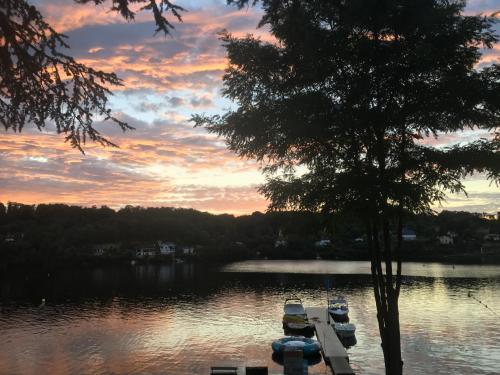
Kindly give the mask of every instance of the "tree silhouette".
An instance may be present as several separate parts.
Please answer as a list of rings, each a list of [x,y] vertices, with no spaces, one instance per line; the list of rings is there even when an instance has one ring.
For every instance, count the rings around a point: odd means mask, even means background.
[[[89,139],[104,145],[115,145],[103,136],[93,126],[94,118],[115,122],[123,131],[133,128],[112,115],[108,102],[110,87],[122,85],[122,81],[113,73],[107,73],[97,70],[78,62],[70,56],[62,52],[69,47],[66,41],[66,36],[55,31],[44,19],[36,7],[23,0],[5,0],[0,3],[0,122],[6,130],[21,131],[26,124],[34,124],[40,131],[49,123],[54,123],[57,133],[63,133],[72,146],[83,152],[82,146]],[[167,0],[112,0],[111,10],[118,12],[127,20],[133,20],[135,14],[130,8],[130,4],[145,4],[140,10],[150,10],[153,14],[158,32],[169,33],[173,26],[164,15],[170,13],[181,22],[181,13],[184,9]],[[105,0],[74,0],[78,3],[90,3],[101,4]]]
[[[193,116],[194,123],[225,138],[229,148],[241,156],[261,161],[268,180],[261,190],[270,201],[272,209],[304,209],[329,213],[348,214],[363,218],[370,252],[374,294],[387,374],[402,374],[402,369],[398,300],[401,286],[401,261],[402,233],[405,213],[428,213],[433,202],[444,200],[446,192],[464,191],[461,178],[475,171],[482,171],[497,183],[500,179],[500,136],[497,130],[500,122],[500,65],[475,69],[481,55],[480,48],[491,48],[498,41],[492,29],[493,18],[463,15],[464,1],[428,0],[417,2],[407,0],[330,2],[300,0],[290,1],[268,0],[262,2],[265,14],[260,24],[269,26],[276,43],[266,43],[252,37],[236,38],[226,32],[220,35],[228,54],[229,64],[224,77],[224,95],[238,104],[236,109],[214,117]],[[422,141],[425,136],[439,137],[469,128],[490,131],[491,139],[481,139],[447,148],[435,148]],[[392,261],[398,262],[394,271]]]

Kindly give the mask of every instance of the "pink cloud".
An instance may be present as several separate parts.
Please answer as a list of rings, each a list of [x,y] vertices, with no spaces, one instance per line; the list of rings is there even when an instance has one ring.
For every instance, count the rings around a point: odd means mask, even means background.
[[[70,1],[41,1],[40,10],[57,30],[68,34],[71,47],[67,52],[80,61],[102,70],[116,72],[124,81],[124,86],[117,89],[114,101],[121,111],[118,116],[136,127],[135,131],[123,133],[109,124],[97,124],[98,128],[120,145],[120,149],[104,148],[88,143],[85,157],[63,142],[63,137],[34,131],[27,127],[22,134],[0,132],[0,152],[2,159],[0,201],[19,201],[27,203],[58,202],[86,205],[106,204],[115,207],[128,205],[191,207],[212,212],[248,213],[267,208],[267,202],[256,190],[256,185],[263,180],[255,162],[241,160],[225,148],[224,142],[200,129],[193,129],[188,120],[191,110],[222,112],[220,95],[221,77],[228,63],[217,36],[218,30],[227,29],[239,37],[251,32],[265,41],[274,41],[266,29],[255,29],[262,13],[257,7],[239,11],[222,3],[207,2],[185,14],[183,24],[174,22],[176,28],[171,37],[153,36],[155,27],[150,13],[138,13],[135,22],[128,23],[116,13],[108,11],[109,3],[100,6],[76,4]],[[423,144],[439,146],[468,141],[482,134],[472,132],[442,136],[436,140],[432,138],[424,139]],[[500,47],[485,52],[481,65],[499,61]],[[472,12],[495,6],[494,1],[474,1],[468,4]],[[476,196],[477,205],[485,203]]]

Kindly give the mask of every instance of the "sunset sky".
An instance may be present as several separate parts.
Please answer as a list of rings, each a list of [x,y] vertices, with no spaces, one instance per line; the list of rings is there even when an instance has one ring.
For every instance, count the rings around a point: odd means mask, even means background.
[[[117,14],[108,12],[111,3],[98,6],[76,4],[70,0],[32,1],[55,29],[68,35],[71,48],[68,53],[94,68],[117,73],[124,81],[124,86],[115,90],[111,106],[118,116],[137,129],[124,133],[111,123],[97,124],[98,129],[121,147],[105,148],[87,143],[84,156],[65,143],[63,138],[48,130],[41,133],[27,126],[22,134],[0,131],[0,202],[13,201],[32,204],[54,202],[84,205],[106,205],[117,208],[127,205],[188,207],[211,212],[241,214],[265,210],[268,204],[255,188],[264,181],[256,162],[240,159],[225,148],[224,140],[208,134],[204,129],[194,128],[189,119],[193,113],[221,113],[233,104],[220,96],[222,73],[227,64],[217,33],[224,28],[236,35],[252,33],[269,40],[267,29],[256,29],[261,14],[258,8],[237,9],[226,5],[225,0],[188,1],[180,0],[174,2],[190,11],[183,15],[183,23],[174,22],[176,28],[170,36],[154,35],[155,26],[150,13],[138,13],[135,22],[128,23]],[[442,209],[495,212],[500,209],[500,189],[478,175],[465,182],[470,196],[451,196]],[[489,13],[500,9],[500,0],[469,1],[468,13]],[[467,141],[488,134],[475,132],[468,132],[435,140],[426,140],[440,146]],[[481,64],[500,63],[500,45],[483,57]]]

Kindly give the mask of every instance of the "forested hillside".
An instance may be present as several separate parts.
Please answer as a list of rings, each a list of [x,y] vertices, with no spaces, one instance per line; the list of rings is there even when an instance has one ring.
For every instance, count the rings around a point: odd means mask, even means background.
[[[54,204],[26,205],[11,202],[6,205],[0,204],[0,233],[1,259],[8,263],[49,263],[94,258],[93,249],[102,244],[115,244],[119,249],[103,258],[124,259],[133,259],[136,249],[142,246],[154,246],[157,240],[171,241],[179,246],[190,246],[196,249],[196,259],[220,261],[254,258],[282,258],[365,259],[367,254],[363,236],[363,218],[326,216],[309,212],[279,212],[259,213],[236,217],[228,214],[216,215],[191,209],[127,207],[117,210],[106,207],[83,207]],[[416,233],[416,239],[405,244],[408,259],[432,256],[436,249],[441,249],[441,254],[452,254],[458,252],[478,253],[486,235],[500,232],[500,221],[494,217],[485,218],[480,214],[445,211],[437,215],[408,217],[408,229]],[[439,235],[453,234],[453,244],[444,246],[437,240]],[[318,245],[319,240],[330,240],[326,244]]]

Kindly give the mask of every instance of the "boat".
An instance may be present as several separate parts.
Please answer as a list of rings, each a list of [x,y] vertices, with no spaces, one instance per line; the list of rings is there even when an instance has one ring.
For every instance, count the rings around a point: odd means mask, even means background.
[[[283,321],[283,327],[285,330],[298,331],[312,331],[315,325],[309,322],[304,308],[300,299],[296,298],[289,298],[285,300]]]
[[[308,356],[303,358],[303,364],[309,366],[313,366],[318,364],[322,362],[322,357],[320,352],[319,352],[315,355]],[[273,362],[281,366],[285,365],[284,357],[283,353],[281,353],[273,352],[272,357]]]
[[[287,349],[300,350],[303,352],[303,356],[306,357],[314,356],[318,354],[321,348],[319,342],[313,339],[300,336],[289,336],[273,341],[272,345],[271,345],[274,353],[281,354]]]
[[[340,341],[344,347],[344,348],[348,349],[356,345],[357,344],[357,340],[355,335],[347,337],[339,337]]]
[[[334,322],[333,327],[337,335],[342,338],[345,338],[354,336],[356,328],[354,324],[350,323],[338,322]]]
[[[336,322],[349,322],[348,312],[349,312],[347,300],[343,296],[339,296],[330,300],[328,306],[328,310],[330,314]]]

